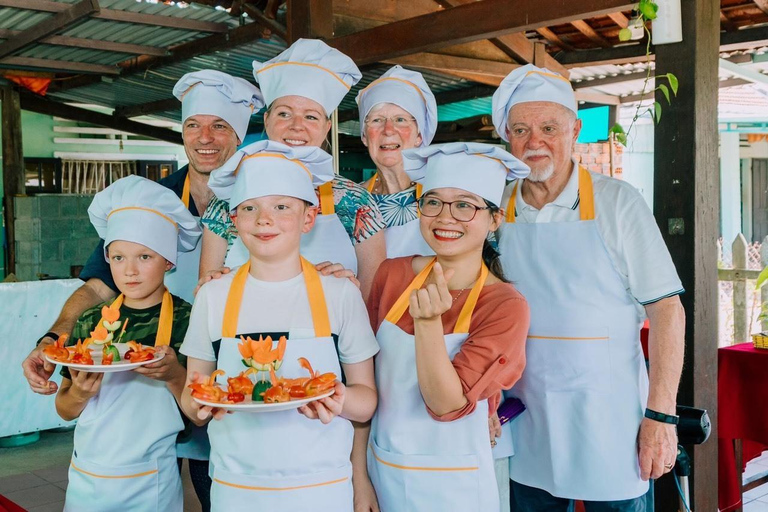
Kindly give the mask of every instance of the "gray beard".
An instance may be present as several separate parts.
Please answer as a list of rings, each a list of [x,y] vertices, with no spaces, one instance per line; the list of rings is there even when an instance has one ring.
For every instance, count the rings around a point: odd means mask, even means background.
[[[541,170],[535,171],[532,169],[529,175],[526,179],[532,182],[543,182],[548,180],[553,175],[554,171],[554,164],[550,164],[545,168]]]

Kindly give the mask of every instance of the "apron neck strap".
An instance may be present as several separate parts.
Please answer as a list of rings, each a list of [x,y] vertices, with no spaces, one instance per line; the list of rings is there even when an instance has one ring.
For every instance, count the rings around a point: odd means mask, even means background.
[[[420,199],[423,193],[423,185],[420,183],[416,183],[415,188],[415,196],[417,201]],[[378,172],[373,175],[373,177],[369,180],[369,184],[367,187],[368,192],[373,193],[374,186],[376,182],[378,176]],[[417,207],[417,217],[420,217],[420,213]]]
[[[188,170],[185,178],[182,193],[181,199],[186,208],[189,209],[190,203],[190,179],[189,172]]]
[[[308,296],[316,338],[331,337],[331,329],[326,300],[319,275],[313,264],[301,256],[301,265]],[[247,278],[251,265],[249,260],[239,268],[235,275],[228,294],[223,317],[222,330],[222,338],[236,338],[238,320]]]
[[[410,296],[413,290],[420,289],[426,280],[436,262],[436,258],[433,258],[430,263],[425,266],[413,280],[397,300],[387,314],[385,320],[395,325],[402,317],[409,306]],[[489,272],[484,262],[481,268],[480,275],[472,289],[460,313],[454,329],[454,334],[463,333],[468,333],[472,314],[477,303],[478,298],[487,278]]]
[[[595,216],[594,195],[592,179],[590,174],[583,166],[579,166],[578,172],[579,172],[578,180],[580,221],[594,220]],[[520,184],[521,180],[517,180],[514,185],[508,203],[506,213],[506,223],[515,223],[515,210],[517,191]]]
[[[373,193],[373,190],[378,176],[378,172],[373,175],[369,181],[369,185],[366,187],[369,193]]]
[[[155,340],[155,346],[165,346],[170,345],[173,321],[173,300],[167,288],[166,288],[163,295],[160,312],[158,327]],[[110,305],[110,309],[119,310],[123,303],[125,295],[121,293]],[[103,317],[98,321],[100,326],[104,320]]]
[[[332,181],[331,181],[317,187],[320,194],[320,206],[322,215],[332,215],[335,213],[335,209],[333,195],[333,188]]]

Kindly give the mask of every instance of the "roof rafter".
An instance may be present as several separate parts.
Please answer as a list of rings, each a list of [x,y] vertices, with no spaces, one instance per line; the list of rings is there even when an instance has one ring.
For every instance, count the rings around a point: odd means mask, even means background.
[[[32,68],[49,70],[55,72],[65,72],[86,73],[102,75],[119,75],[119,68],[112,66],[77,62],[12,56],[4,58],[0,62],[0,68]]]
[[[536,29],[537,34],[538,33],[548,41],[563,50],[568,51],[573,51],[576,49],[574,47],[564,41],[552,31],[548,28],[543,27]]]
[[[571,22],[572,27],[573,26],[583,34],[591,41],[596,44],[604,48],[608,48],[613,47],[611,43],[599,34],[588,24],[582,20],[575,20]]]
[[[763,13],[768,14],[768,0],[753,0],[754,2],[757,6]]]
[[[452,72],[467,73],[488,76],[502,79],[513,70],[521,66],[517,64],[453,56],[434,53],[419,53],[386,60],[382,62],[431,70],[441,72]]]
[[[630,9],[634,5],[624,0],[583,0],[579,2],[556,2],[543,4],[538,0],[519,0],[511,10],[508,0],[484,0],[383,25],[356,33],[332,39],[328,43],[351,57],[359,64],[365,64],[444,47],[543,27]]]
[[[71,37],[67,36],[54,35],[39,40],[38,43],[51,44],[51,45],[101,50],[105,51],[143,55],[165,56],[169,52],[164,48],[142,45],[123,43],[101,40]],[[6,29],[0,29],[0,38],[9,39],[21,33],[21,31]]]
[[[100,8],[97,0],[82,0],[68,7],[49,18],[42,21],[18,34],[0,45],[0,59],[13,54],[24,48],[33,44],[44,38],[54,34],[94,14],[98,14]]]
[[[118,117],[129,118],[152,114],[153,113],[174,110],[181,108],[181,103],[177,98],[173,97],[140,104],[116,107],[114,115]]]

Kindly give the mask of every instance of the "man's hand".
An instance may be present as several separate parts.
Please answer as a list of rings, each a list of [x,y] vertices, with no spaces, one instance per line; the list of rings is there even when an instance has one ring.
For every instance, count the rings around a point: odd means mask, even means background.
[[[325,276],[330,275],[339,278],[348,278],[356,287],[360,288],[360,282],[352,270],[344,268],[341,263],[333,263],[329,261],[325,261],[315,265],[316,270]]]
[[[650,478],[656,479],[673,469],[677,455],[677,435],[675,425],[659,422],[645,417],[641,424],[638,436],[638,447],[641,478],[646,481]]]
[[[31,351],[27,357],[22,363],[23,373],[29,384],[31,389],[36,393],[44,395],[50,395],[56,393],[58,389],[58,384],[49,380],[55,370],[55,366],[44,358],[43,351],[45,347],[54,343],[53,339],[49,337],[45,337],[37,347]]]
[[[195,295],[197,294],[201,286],[208,282],[212,280],[221,278],[225,274],[227,274],[232,270],[228,267],[222,267],[221,269],[208,271],[204,276],[200,278],[196,287],[193,293]]]

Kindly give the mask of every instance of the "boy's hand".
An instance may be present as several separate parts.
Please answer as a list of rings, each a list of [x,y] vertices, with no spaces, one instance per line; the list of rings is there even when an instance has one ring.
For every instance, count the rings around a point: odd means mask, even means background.
[[[202,405],[193,399],[189,401],[191,407],[200,420],[206,420],[212,417],[213,419],[220,420],[228,413],[231,412],[220,408]],[[204,384],[207,383],[209,376],[200,374],[197,372],[192,373],[192,382]]]
[[[343,409],[346,387],[341,382],[337,381],[335,385],[335,391],[333,395],[322,399],[310,402],[298,408],[298,412],[310,419],[319,419],[323,424],[327,424],[331,422],[333,418],[340,415]]]
[[[357,278],[352,270],[344,268],[341,263],[333,263],[329,261],[325,261],[315,265],[316,270],[325,276],[330,275],[339,278],[348,278],[356,287],[360,288],[360,282]]]
[[[167,382],[176,379],[185,379],[186,371],[183,366],[179,363],[174,349],[169,346],[161,346],[155,348],[155,352],[165,354],[163,358],[155,362],[132,369],[135,372],[141,374],[151,379]]]
[[[193,293],[195,295],[197,294],[201,286],[208,282],[212,280],[221,278],[224,274],[228,274],[231,269],[228,267],[223,267],[218,270],[212,270],[207,272],[204,276],[200,278],[196,287]]]
[[[72,382],[71,392],[80,400],[85,401],[99,393],[101,383],[105,374],[103,373],[87,372],[70,369],[70,371]]]

